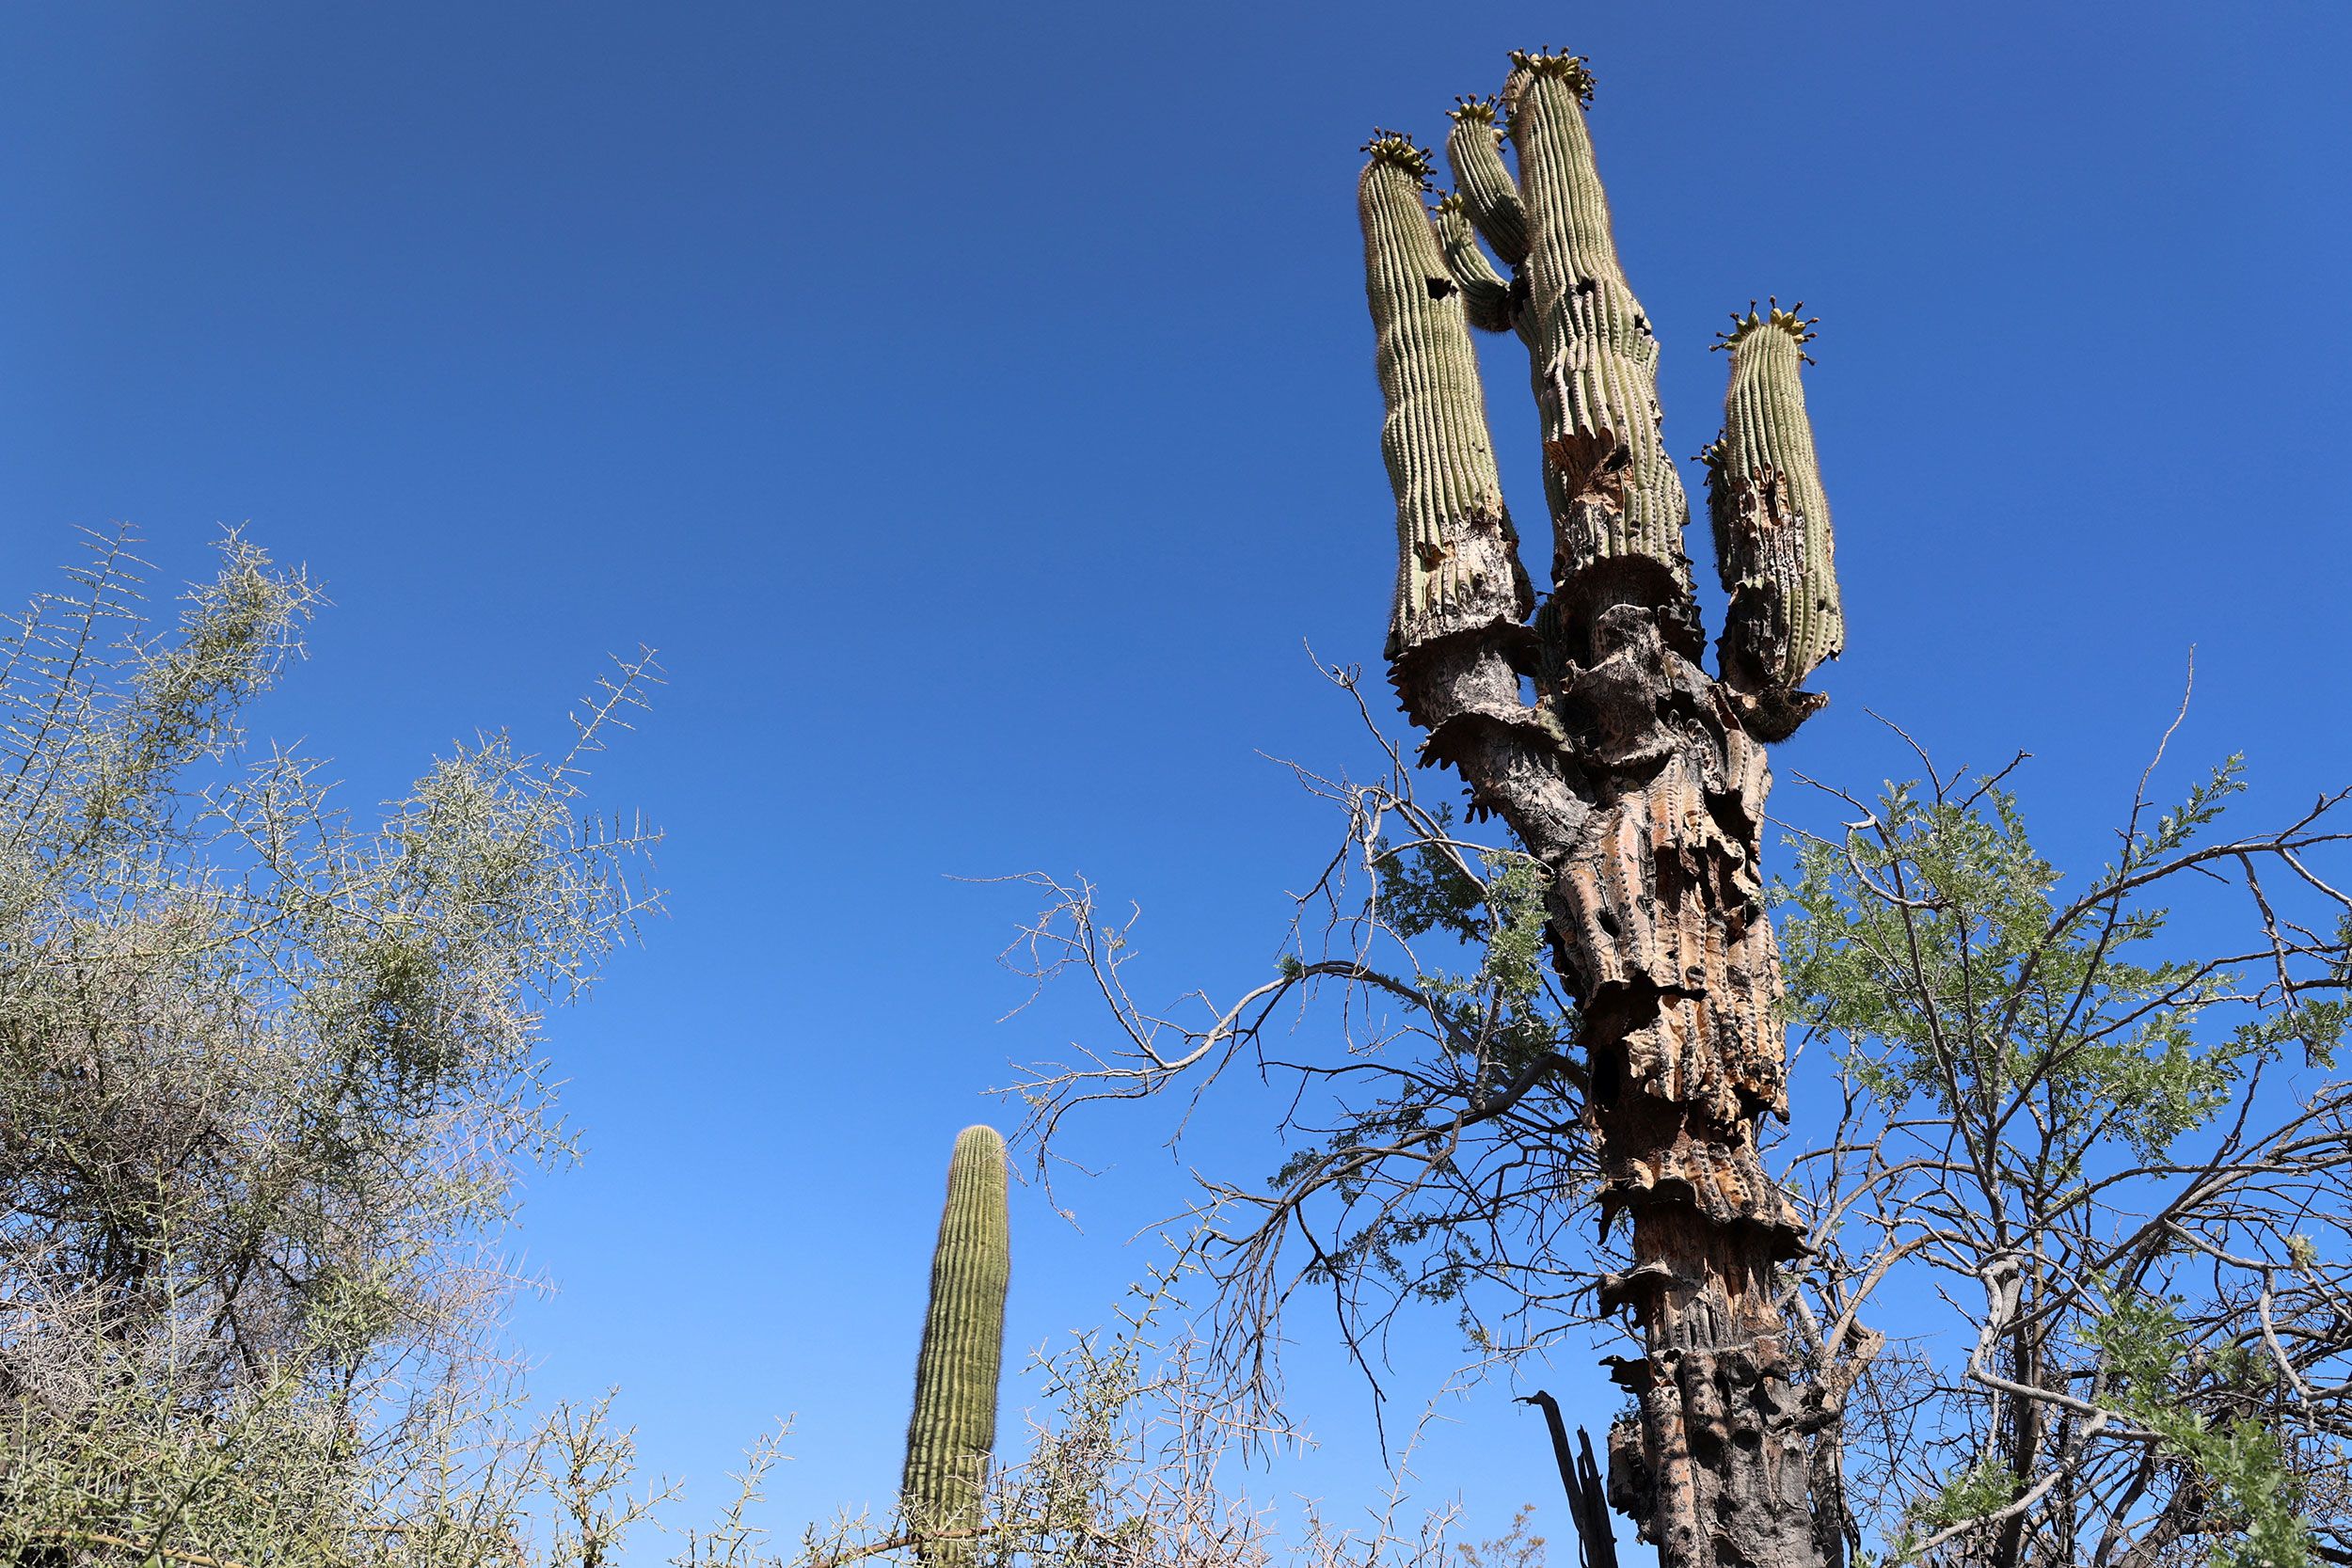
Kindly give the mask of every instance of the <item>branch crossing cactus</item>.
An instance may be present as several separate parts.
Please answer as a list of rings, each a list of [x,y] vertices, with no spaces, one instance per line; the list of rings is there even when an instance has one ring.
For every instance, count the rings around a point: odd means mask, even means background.
[[[1006,1145],[999,1133],[988,1126],[973,1126],[960,1133],[955,1143],[934,1258],[901,1485],[901,1505],[922,1562],[950,1564],[973,1561],[994,1436],[1009,1263]]]

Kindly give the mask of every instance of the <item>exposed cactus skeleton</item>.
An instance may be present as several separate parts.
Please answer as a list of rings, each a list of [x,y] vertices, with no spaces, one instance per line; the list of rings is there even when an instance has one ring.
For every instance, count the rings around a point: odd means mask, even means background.
[[[1758,1158],[1757,1119],[1787,1109],[1778,962],[1757,864],[1769,775],[1760,741],[1783,738],[1823,701],[1798,687],[1843,641],[1829,529],[1797,373],[1808,325],[1788,311],[1739,322],[1724,436],[1708,452],[1719,564],[1733,598],[1717,680],[1697,665],[1704,644],[1682,538],[1689,504],[1661,435],[1658,337],[1622,274],[1585,119],[1593,78],[1580,56],[1517,53],[1500,102],[1458,100],[1445,148],[1458,191],[1425,211],[1429,156],[1397,135],[1377,134],[1359,189],[1400,548],[1390,672],[1409,717],[1427,732],[1423,759],[1457,768],[1479,810],[1502,816],[1549,875],[1546,916],[1556,964],[1581,1008],[1587,1120],[1604,1169],[1603,1224],[1629,1218],[1633,1267],[1605,1281],[1603,1306],[1627,1309],[1645,1354],[1613,1366],[1640,1410],[1611,1432],[1610,1498],[1671,1565],[1805,1567],[1843,1558],[1833,1444],[1809,1437],[1836,1420],[1820,1389],[1795,1390],[1772,1280],[1800,1236],[1789,1204]],[[1556,548],[1549,596],[1536,616],[1502,497],[1469,332],[1514,329],[1530,348]]]
[[[933,1264],[901,1485],[901,1504],[920,1560],[927,1563],[967,1563],[974,1560],[994,1435],[1009,1263],[1006,1150],[1002,1136],[987,1126],[971,1126],[955,1142]]]

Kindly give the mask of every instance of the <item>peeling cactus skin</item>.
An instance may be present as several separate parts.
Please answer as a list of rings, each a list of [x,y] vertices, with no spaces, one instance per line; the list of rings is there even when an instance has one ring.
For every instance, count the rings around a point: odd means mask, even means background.
[[[1624,1223],[1632,1266],[1602,1281],[1603,1309],[1624,1311],[1644,1354],[1613,1365],[1637,1409],[1611,1431],[1609,1497],[1670,1568],[1837,1568],[1816,1512],[1842,1512],[1797,1393],[1772,1281],[1802,1234],[1788,1196],[1764,1167],[1756,1136],[1761,1117],[1788,1112],[1778,950],[1767,917],[1759,852],[1771,779],[1763,742],[1784,738],[1824,702],[1800,683],[1844,641],[1828,521],[1796,372],[1806,325],[1778,310],[1735,332],[1724,437],[1709,452],[1717,555],[1733,604],[1710,677],[1682,538],[1689,505],[1661,436],[1657,337],[1621,272],[1584,118],[1593,78],[1577,55],[1518,53],[1500,101],[1458,100],[1446,147],[1457,192],[1425,210],[1428,156],[1399,136],[1376,138],[1359,192],[1401,554],[1390,673],[1429,764],[1454,768],[1470,787],[1472,812],[1501,816],[1548,873],[1547,917],[1555,963],[1581,1008],[1586,1121],[1601,1164],[1603,1227]],[[1502,501],[1470,333],[1511,329],[1529,346],[1556,546],[1549,592],[1534,613]]]

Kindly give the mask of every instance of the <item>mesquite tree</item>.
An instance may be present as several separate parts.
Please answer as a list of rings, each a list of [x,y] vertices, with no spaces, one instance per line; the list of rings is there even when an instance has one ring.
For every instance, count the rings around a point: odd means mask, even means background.
[[[1581,1009],[1586,1117],[1602,1177],[1601,1219],[1629,1222],[1632,1265],[1602,1283],[1603,1303],[1630,1312],[1645,1353],[1616,1366],[1641,1414],[1612,1433],[1613,1490],[1668,1563],[1808,1563],[1818,1559],[1801,1402],[1793,1393],[1772,1271],[1795,1254],[1802,1227],[1758,1155],[1757,1119],[1787,1109],[1778,963],[1757,864],[1769,776],[1761,743],[1786,737],[1821,702],[1800,684],[1843,640],[1829,531],[1797,374],[1806,324],[1780,309],[1738,321],[1724,436],[1708,452],[1718,562],[1732,597],[1714,677],[1703,670],[1701,626],[1681,537],[1689,508],[1661,432],[1658,338],[1620,268],[1583,113],[1591,78],[1577,55],[1518,54],[1500,104],[1463,103],[1447,142],[1459,194],[1430,219],[1428,156],[1402,135],[1375,136],[1359,195],[1386,415],[1382,444],[1398,506],[1399,576],[1388,653],[1391,676],[1430,759],[1452,766],[1470,786],[1473,807],[1504,819],[1538,870],[1550,949]],[[1500,485],[1471,347],[1471,325],[1517,331],[1531,354],[1555,547],[1549,594],[1535,610]],[[1506,281],[1463,231],[1464,217],[1511,270]],[[1518,178],[1500,156],[1507,127]]]

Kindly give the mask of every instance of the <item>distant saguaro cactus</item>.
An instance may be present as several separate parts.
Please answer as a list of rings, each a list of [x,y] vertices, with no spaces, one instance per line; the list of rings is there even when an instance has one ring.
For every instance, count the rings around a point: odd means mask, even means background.
[[[1457,190],[1427,212],[1431,157],[1403,135],[1375,131],[1359,193],[1400,556],[1387,657],[1406,714],[1427,733],[1422,757],[1458,770],[1477,810],[1501,816],[1544,871],[1550,949],[1581,1011],[1579,1062],[1563,1062],[1600,1165],[1602,1226],[1629,1219],[1631,1267],[1602,1281],[1603,1307],[1627,1309],[1645,1354],[1613,1365],[1639,1409],[1611,1431],[1609,1496],[1672,1568],[1812,1568],[1842,1561],[1845,1517],[1836,1470],[1836,1386],[1795,1378],[1776,1294],[1776,1267],[1795,1255],[1801,1227],[1757,1152],[1757,1119],[1787,1109],[1779,966],[1757,865],[1769,776],[1761,742],[1784,739],[1824,700],[1800,685],[1844,640],[1829,529],[1798,372],[1810,325],[1787,310],[1738,319],[1724,436],[1707,453],[1718,566],[1732,598],[1715,678],[1700,668],[1704,640],[1682,537],[1689,503],[1661,436],[1659,336],[1623,274],[1584,115],[1594,80],[1578,55],[1517,53],[1500,101],[1459,99],[1445,145]],[[1502,499],[1470,328],[1514,332],[1529,346],[1555,549],[1549,595],[1536,607]]]
[[[955,1143],[932,1268],[901,1487],[901,1505],[921,1560],[930,1564],[971,1561],[994,1437],[1009,1261],[1006,1147],[1002,1136],[988,1126],[973,1126],[960,1133]]]

